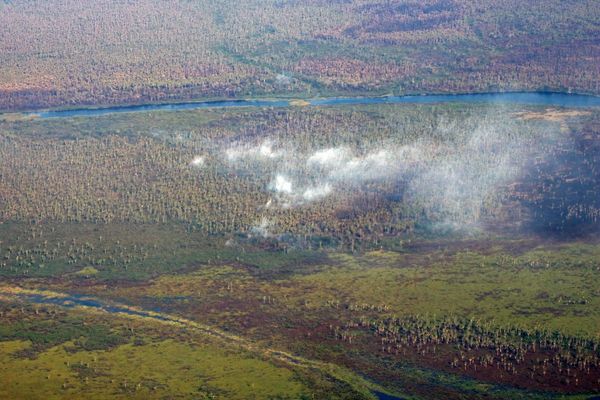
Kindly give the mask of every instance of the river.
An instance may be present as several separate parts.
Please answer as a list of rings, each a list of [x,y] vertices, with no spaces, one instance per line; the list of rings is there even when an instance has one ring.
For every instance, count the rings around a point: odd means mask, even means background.
[[[303,100],[270,100],[250,99],[168,103],[97,108],[86,108],[28,112],[24,115],[45,118],[91,117],[117,113],[130,113],[137,112],[190,110],[216,108],[261,107],[288,107],[296,105],[313,106],[374,104],[406,104],[463,103],[514,104],[566,107],[600,107],[600,97],[596,96],[577,94],[541,92],[512,92],[510,93],[492,93],[472,94],[438,95],[385,96],[373,97],[341,97],[319,98]]]

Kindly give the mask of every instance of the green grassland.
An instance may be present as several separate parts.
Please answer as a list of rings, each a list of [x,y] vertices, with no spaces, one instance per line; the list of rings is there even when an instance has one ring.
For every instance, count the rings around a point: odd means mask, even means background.
[[[242,298],[262,302],[262,296],[268,296],[279,305],[298,311],[318,310],[325,307],[346,309],[351,306],[380,309],[380,315],[455,315],[463,317],[491,320],[500,325],[514,324],[531,328],[540,327],[576,335],[595,337],[599,334],[598,274],[600,250],[597,244],[569,244],[537,247],[517,256],[501,250],[486,253],[462,251],[452,254],[428,253],[415,255],[410,253],[374,252],[359,256],[332,253],[315,265],[303,266],[301,260],[293,272],[274,273],[263,275],[252,268],[225,266],[198,266],[194,272],[178,275],[165,275],[129,294],[127,288],[112,288],[107,291],[117,298],[129,297],[138,302],[145,298],[154,299],[181,297],[181,303],[209,303],[211,297],[232,297],[243,303]]]
[[[464,395],[474,398],[561,398],[560,391],[528,392],[521,388],[486,380],[474,380],[466,373],[445,368],[438,370],[411,357],[396,361],[363,348],[359,331],[355,345],[333,342],[329,334],[322,335],[329,324],[340,325],[359,318],[384,319],[393,316],[419,316],[423,318],[463,318],[476,320],[495,328],[539,329],[598,341],[600,321],[597,286],[599,247],[596,243],[538,243],[495,240],[487,246],[465,251],[474,243],[446,243],[429,252],[406,250],[402,252],[378,251],[357,255],[330,252],[317,263],[309,267],[300,260],[291,271],[284,267],[252,267],[244,263],[212,265],[201,264],[175,275],[167,273],[139,285],[101,280],[73,275],[61,280],[20,279],[20,285],[81,293],[164,311],[209,324],[282,350],[290,350],[311,359],[339,363],[395,392],[422,398],[444,395],[453,398]],[[214,352],[170,341],[174,334],[184,341],[176,331],[162,332],[159,340],[146,338],[142,327],[135,327],[135,332],[141,332],[144,345],[131,347],[139,333],[133,335],[128,325],[111,332],[103,331],[99,326],[86,324],[83,329],[64,328],[58,337],[44,334],[51,326],[42,323],[8,324],[1,332],[4,340],[30,340],[35,352],[21,350],[22,356],[33,356],[40,360],[29,364],[33,375],[45,374],[45,362],[87,362],[102,353],[106,361],[96,368],[100,371],[127,356],[130,362],[153,365],[152,355],[163,350],[176,358],[161,356],[165,376],[174,377],[168,381],[156,369],[101,375],[102,386],[118,377],[114,386],[123,390],[123,381],[167,385],[169,392],[186,393],[194,389],[177,383],[189,373],[170,369]],[[228,376],[242,375],[253,381],[243,362],[227,358],[237,369],[227,371]],[[272,379],[288,391],[287,376],[279,369]],[[232,388],[217,377],[207,387],[219,394],[218,388]],[[216,360],[202,377],[224,374]],[[93,388],[74,386],[71,393],[95,393]],[[82,321],[63,319],[56,326],[78,326]],[[256,386],[257,398],[268,398],[267,389]],[[142,394],[153,394],[148,387],[141,387]],[[85,339],[85,335],[98,337],[92,343]],[[61,344],[68,349],[72,356],[59,349]],[[61,375],[60,379],[72,382],[72,377]],[[281,386],[269,383],[269,391]],[[24,346],[10,341],[7,346]]]
[[[473,383],[454,371],[432,373],[430,367],[413,360],[397,364],[361,349],[360,343],[343,348],[325,338],[316,344],[309,338],[313,336],[321,338],[320,333],[328,324],[341,324],[364,317],[383,318],[391,316],[420,316],[426,318],[460,318],[473,319],[497,328],[517,327],[525,329],[536,329],[598,340],[600,317],[598,313],[598,244],[573,244],[536,247],[517,256],[501,250],[480,252],[459,252],[453,255],[423,254],[406,262],[411,255],[385,252],[369,253],[359,257],[340,254],[329,254],[329,265],[320,265],[315,272],[306,272],[298,265],[298,273],[284,278],[258,278],[240,268],[224,267],[203,268],[194,273],[180,276],[164,276],[138,291],[133,303],[161,304],[166,308],[270,343],[274,340],[281,346],[312,357],[327,360],[334,359],[367,373],[372,379],[388,384],[388,388],[426,398],[441,396],[447,390],[446,396],[453,397],[459,393],[472,392],[472,399],[489,392],[500,398],[536,398],[534,394],[520,391],[509,393],[506,386],[485,386],[481,389],[468,389]],[[127,289],[116,289],[110,295],[120,299],[130,296]],[[383,379],[378,367],[397,372],[393,378]],[[551,391],[539,398],[553,398]]]
[[[116,226],[54,225],[54,232],[43,233],[43,229],[4,224],[0,226],[7,248],[14,241],[24,247],[22,253],[35,254],[48,236],[63,243],[75,239],[74,248],[85,247],[84,251],[74,252],[75,256],[64,255],[45,263],[18,264],[1,272],[8,278],[49,278],[62,276],[72,283],[127,281],[143,282],[157,277],[156,288],[174,278],[173,292],[164,295],[191,295],[186,288],[211,288],[202,283],[205,279],[223,280],[229,268],[234,277],[241,274],[257,285],[265,278],[285,287],[294,287],[294,291],[279,293],[277,285],[265,288],[270,296],[280,298],[285,294],[292,304],[307,302],[320,305],[330,300],[348,304],[365,304],[390,307],[390,313],[459,315],[483,318],[491,316],[500,323],[515,323],[563,330],[570,333],[598,334],[598,274],[600,251],[597,244],[585,243],[536,245],[524,239],[521,246],[528,250],[521,254],[511,254],[510,247],[520,243],[488,240],[482,252],[455,248],[461,244],[451,243],[452,248],[420,253],[405,245],[403,252],[373,251],[358,255],[325,251],[291,250],[287,252],[262,250],[251,247],[232,248],[224,245],[225,239],[208,239],[196,232],[188,232],[176,226]],[[31,250],[26,250],[24,236],[38,233]],[[137,292],[152,297],[159,296],[159,292]],[[211,296],[211,292],[205,292],[203,302]],[[221,265],[238,265],[236,270]]]
[[[277,368],[263,361],[223,352],[213,345],[190,346],[167,340],[162,342],[140,346],[124,345],[108,352],[78,352],[70,354],[60,347],[52,348],[41,354],[34,360],[20,360],[10,359],[13,353],[27,347],[23,342],[4,342],[2,346],[3,359],[2,384],[2,397],[7,398],[62,398],[162,398],[167,392],[169,396],[185,398],[234,398],[238,399],[259,398],[299,398],[303,388],[298,382],[294,382],[293,374],[283,368]]]
[[[26,306],[16,303],[2,304],[2,329],[0,333],[1,383],[0,398],[162,398],[166,397],[175,398],[219,399],[223,398],[248,399],[297,399],[310,398],[330,392],[331,398],[361,398],[366,395],[352,390],[344,381],[337,381],[318,370],[309,370],[272,361],[260,354],[247,351],[237,346],[227,344],[205,335],[199,335],[176,326],[159,322],[73,309],[67,311],[48,305]],[[9,323],[17,317],[21,323]]]

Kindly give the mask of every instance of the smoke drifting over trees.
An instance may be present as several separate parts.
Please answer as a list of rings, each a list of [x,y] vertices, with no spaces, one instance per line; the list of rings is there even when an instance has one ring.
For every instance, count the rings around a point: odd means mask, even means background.
[[[352,147],[348,145],[313,149],[309,152],[290,147],[279,146],[272,138],[257,144],[236,145],[224,151],[232,166],[248,174],[271,179],[266,188],[274,196],[269,201],[270,206],[276,205],[285,208],[305,206],[332,196],[360,196],[378,187],[384,195],[400,198],[407,204],[418,205],[426,216],[436,221],[463,226],[478,223],[480,218],[494,212],[506,198],[503,186],[519,178],[531,154],[528,145],[534,139],[515,123],[513,116],[507,115],[502,118],[484,119],[439,121],[426,138],[394,136],[382,139],[385,144],[371,142],[366,135]],[[551,131],[544,134],[538,134],[537,139],[547,141],[557,133]]]
[[[457,110],[453,107],[431,105],[242,111],[222,114],[218,111],[163,113],[67,120],[4,122],[0,150],[2,221],[184,223],[209,234],[252,234],[258,232],[263,236],[329,237],[336,243],[375,243],[382,238],[412,232],[419,227],[448,227],[470,231],[493,227],[549,229],[560,233],[566,226],[583,223],[597,225],[599,208],[594,199],[585,194],[597,188],[597,153],[581,149],[579,142],[585,140],[587,150],[597,139],[598,126],[595,115],[584,112],[573,114],[542,110],[532,119],[518,110],[474,106]],[[109,133],[96,136],[98,123]],[[173,130],[171,120],[176,115],[179,127]],[[558,196],[556,190],[569,192],[567,198]],[[41,128],[46,132],[43,137],[35,133]],[[135,129],[126,128],[135,119]],[[547,186],[548,178],[556,183]]]

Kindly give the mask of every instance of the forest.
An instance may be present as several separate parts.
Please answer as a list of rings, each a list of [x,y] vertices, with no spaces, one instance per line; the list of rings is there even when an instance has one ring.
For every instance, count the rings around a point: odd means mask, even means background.
[[[236,235],[232,240],[266,240],[279,237],[279,243],[303,247],[339,246],[343,248],[378,247],[385,239],[445,225],[471,230],[484,225],[516,229],[525,224],[525,229],[561,233],[597,226],[600,210],[597,197],[600,132],[597,115],[584,111],[519,113],[509,109],[501,113],[490,113],[485,105],[458,109],[437,105],[403,107],[399,113],[399,106],[342,108],[239,111],[219,116],[216,111],[159,113],[133,120],[129,116],[105,117],[65,121],[35,120],[3,123],[4,136],[0,139],[1,220],[34,223],[179,223],[210,235]],[[171,129],[175,117],[179,128]]]
[[[494,1],[430,0],[417,2],[405,0],[315,1],[252,0],[236,1],[170,1],[166,8],[163,2],[151,0],[136,2],[103,0],[90,3],[79,0],[7,1],[0,3],[0,111],[41,108],[144,103],[209,98],[290,96],[309,97],[337,94],[387,94],[482,92],[530,90],[600,93],[600,48],[597,40],[599,11],[595,1]]]

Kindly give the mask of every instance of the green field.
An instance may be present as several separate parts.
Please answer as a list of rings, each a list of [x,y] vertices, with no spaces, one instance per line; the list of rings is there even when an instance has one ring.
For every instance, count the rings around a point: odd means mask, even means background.
[[[1,398],[161,398],[168,397],[208,399],[227,398],[287,399],[310,398],[331,390],[337,391],[342,398],[360,398],[361,392],[355,392],[324,373],[271,361],[260,353],[245,350],[170,324],[99,314],[82,310],[68,312],[51,306],[36,306],[32,308],[18,308],[13,304],[2,308],[3,323],[17,317],[22,321],[4,329],[0,333],[2,340]]]

